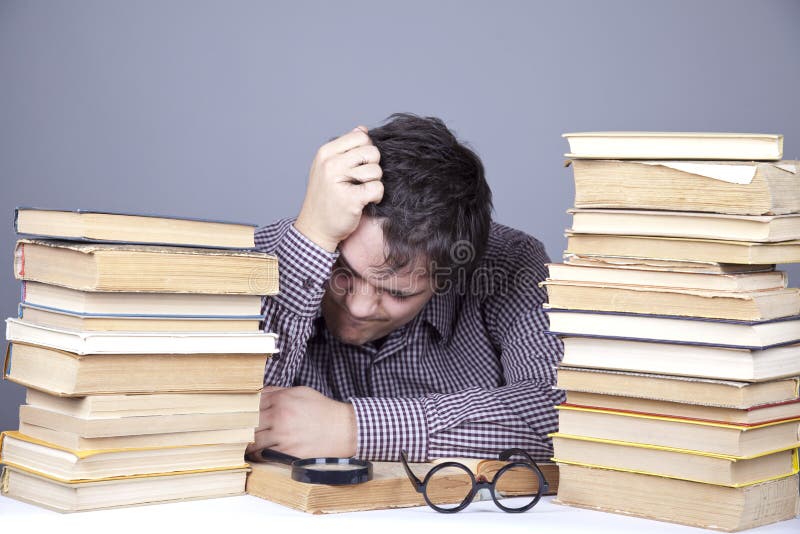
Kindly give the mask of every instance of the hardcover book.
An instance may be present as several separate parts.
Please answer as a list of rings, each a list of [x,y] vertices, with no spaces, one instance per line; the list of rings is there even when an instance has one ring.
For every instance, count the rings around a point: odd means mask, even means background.
[[[399,508],[426,505],[423,495],[416,492],[400,462],[373,462],[373,479],[364,483],[345,486],[336,486],[302,483],[291,479],[291,469],[288,465],[271,463],[251,463],[252,471],[248,476],[246,490],[249,494],[308,513],[319,514]],[[413,463],[409,466],[417,476],[422,478],[438,463],[453,460],[468,466],[474,473],[482,475],[491,480],[495,473],[507,463],[496,460],[484,460],[452,458],[436,460],[432,463]],[[464,496],[463,485],[469,482],[467,475],[449,476],[449,485],[441,485],[436,493],[442,499],[439,503],[459,502]],[[558,489],[558,469],[554,463],[538,463],[549,485],[551,495]],[[509,494],[527,495],[536,493],[537,487],[530,485],[530,479],[526,477],[524,483],[512,480],[518,487],[505,488]]]
[[[800,343],[800,315],[762,321],[744,321],[663,315],[561,309],[545,307],[545,311],[549,316],[551,333],[564,336],[575,336],[647,340],[657,339],[666,342],[679,342],[756,350]]]
[[[154,215],[78,210],[54,210],[38,208],[20,207],[15,209],[14,228],[20,234],[63,239],[93,241],[181,245],[198,247],[243,248],[254,248],[254,231],[257,226],[252,224]]]
[[[554,461],[558,463],[638,473],[731,487],[741,487],[787,477],[798,473],[798,462],[797,449],[789,449],[764,455],[745,458],[694,451],[605,439],[586,438],[560,433],[552,434],[554,450]]]
[[[644,373],[560,365],[558,369],[556,387],[571,392],[581,392],[649,399],[671,402],[739,409],[747,409],[756,406],[794,401],[800,398],[800,378],[794,377],[755,383],[738,381]]]
[[[560,467],[561,483],[556,503],[692,526],[730,532],[743,530],[794,518],[800,511],[800,499],[798,495],[798,474],[768,482],[735,488],[635,473],[563,464]]]
[[[575,209],[567,210],[573,217],[572,230],[577,233],[590,234],[632,235],[678,237],[756,242],[776,242],[800,239],[800,215],[794,214],[789,215],[755,216],[679,211],[657,211],[610,209]]]
[[[706,378],[752,382],[800,376],[800,344],[775,347],[763,350],[751,350],[745,347],[737,348],[670,342],[654,339],[648,341],[624,339],[577,337],[563,337],[564,347],[563,365],[573,367],[585,367]]]
[[[561,403],[557,408],[559,412],[559,432],[568,435],[589,438],[621,441],[743,458],[750,458],[790,449],[800,447],[800,418],[775,420],[754,424],[737,424],[720,421],[699,420],[667,415],[576,406]]]
[[[148,504],[239,495],[243,493],[247,469],[222,469],[117,477],[89,481],[71,482],[34,471],[17,467],[5,466],[0,477],[0,494],[5,496],[60,512],[76,512]]]
[[[121,244],[95,244],[55,241],[22,239],[17,242],[15,252],[14,271],[16,279],[37,281],[84,291],[179,293],[265,295],[275,294],[278,290],[277,257],[265,253],[249,251]]]
[[[32,471],[71,483],[110,478],[212,469],[230,469],[247,467],[243,460],[247,443],[217,444],[162,448],[117,449],[97,450],[74,450],[39,440],[17,432],[4,432],[0,437],[0,460],[6,465]]]
[[[576,159],[570,162],[573,168],[575,187],[575,208],[604,208],[646,210],[668,210],[688,212],[710,212],[735,215],[780,215],[800,212],[800,166],[797,161],[784,161],[772,163],[707,161],[703,162],[669,161],[621,161]]]
[[[131,393],[220,392],[257,392],[263,387],[263,371],[269,354],[226,354],[222,353],[166,354],[78,354],[42,346],[15,342],[9,344],[4,370],[5,378],[24,386],[44,391],[57,396],[76,396]]]
[[[562,135],[569,142],[570,152],[564,156],[571,158],[604,159],[724,160],[779,160],[782,156],[783,136],[775,134],[731,133],[617,131],[566,133]]]
[[[775,264],[800,262],[800,240],[784,241],[773,243],[761,243],[741,241],[690,238],[625,235],[581,234],[568,232],[567,254],[589,254],[611,256],[636,257],[685,261],[712,262],[744,264]]]

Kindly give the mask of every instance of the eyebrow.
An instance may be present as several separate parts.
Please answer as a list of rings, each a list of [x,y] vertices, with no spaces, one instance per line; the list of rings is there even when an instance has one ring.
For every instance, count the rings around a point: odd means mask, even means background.
[[[366,279],[362,274],[355,270],[352,266],[347,260],[343,253],[339,252],[339,259],[345,268],[349,270],[354,276],[369,283],[374,286],[374,284]],[[384,291],[386,291],[392,294],[404,297],[410,297],[415,296],[422,293],[424,289],[419,290],[415,292],[407,292],[391,290],[383,287],[375,286]]]

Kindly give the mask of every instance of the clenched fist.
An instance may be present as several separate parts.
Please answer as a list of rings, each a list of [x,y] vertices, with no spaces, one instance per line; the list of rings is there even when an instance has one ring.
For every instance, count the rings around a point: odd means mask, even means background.
[[[351,131],[324,145],[319,149],[312,164],[305,198],[299,215],[294,225],[296,229],[318,245],[331,252],[357,228],[364,208],[368,203],[379,203],[383,197],[382,170],[379,164],[380,154],[372,142],[365,126],[358,126]]]

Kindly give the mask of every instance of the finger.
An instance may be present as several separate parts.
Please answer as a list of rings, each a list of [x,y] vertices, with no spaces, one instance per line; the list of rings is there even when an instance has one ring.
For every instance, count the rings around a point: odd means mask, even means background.
[[[262,410],[266,409],[270,407],[274,404],[274,393],[284,390],[289,388],[277,386],[267,386],[262,389],[260,399],[260,409]]]
[[[350,150],[343,154],[338,155],[332,163],[336,168],[340,168],[344,170],[357,167],[361,165],[376,164],[380,163],[380,153],[377,147],[373,145],[361,146]]]
[[[384,189],[383,183],[379,180],[373,180],[375,181],[370,181],[360,184],[354,184],[353,187],[357,188],[356,193],[359,197],[363,205],[370,203],[378,203],[382,200]]]
[[[344,153],[354,148],[361,146],[372,145],[371,139],[367,133],[366,128],[361,126],[355,128],[349,132],[327,143],[320,148],[320,152],[326,157]]]
[[[345,172],[345,176],[350,179],[357,182],[366,182],[375,180],[379,180],[382,178],[383,174],[382,168],[377,164],[371,163],[373,164],[360,165],[360,166],[349,169]]]
[[[272,422],[274,410],[270,408],[266,408],[261,410],[259,414],[259,422],[256,430],[261,430],[268,429],[272,427]]]
[[[266,448],[271,448],[277,444],[274,434],[271,430],[260,430],[255,432],[254,441],[247,446],[246,453],[257,451],[260,451]]]

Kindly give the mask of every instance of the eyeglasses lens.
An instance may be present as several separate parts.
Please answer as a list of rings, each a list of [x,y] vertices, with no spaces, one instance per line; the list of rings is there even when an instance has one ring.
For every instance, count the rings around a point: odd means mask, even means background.
[[[502,503],[506,508],[517,509],[524,508],[536,499],[537,495],[539,483],[536,470],[531,466],[525,465],[515,465],[502,472],[495,483],[495,495],[497,499],[502,499],[516,497],[520,497],[514,501]]]
[[[438,469],[431,473],[426,486],[425,492],[430,503],[443,510],[451,510],[460,506],[468,497],[472,489],[472,480],[468,471],[462,468],[449,466]]]

